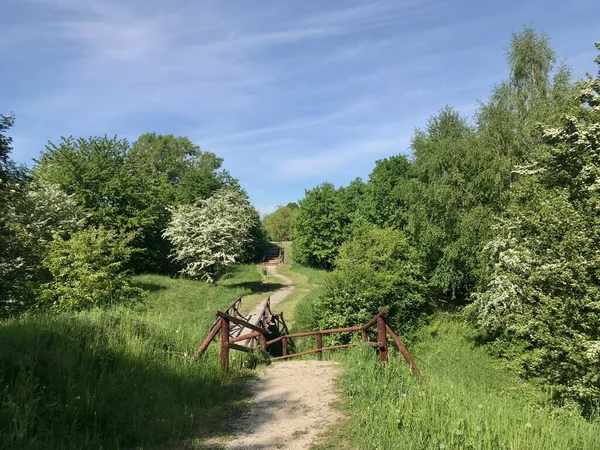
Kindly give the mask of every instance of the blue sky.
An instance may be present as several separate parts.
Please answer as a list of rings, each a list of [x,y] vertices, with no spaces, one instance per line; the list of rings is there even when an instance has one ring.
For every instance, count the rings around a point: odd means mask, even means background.
[[[548,33],[559,58],[568,62],[577,76],[596,71],[594,41],[600,39],[598,0],[466,1],[418,0],[343,1],[103,0],[11,0],[4,2],[0,19],[0,112],[16,114],[13,158],[29,165],[48,141],[56,141],[62,136],[118,135],[132,140],[147,131],[188,136],[204,150],[211,150],[225,159],[225,167],[240,181],[261,213],[302,197],[305,189],[327,180],[341,186],[358,176],[366,178],[377,159],[408,151],[413,128],[423,126],[429,116],[448,104],[471,116],[479,100],[486,100],[493,85],[508,75],[504,55],[512,33],[529,24]]]

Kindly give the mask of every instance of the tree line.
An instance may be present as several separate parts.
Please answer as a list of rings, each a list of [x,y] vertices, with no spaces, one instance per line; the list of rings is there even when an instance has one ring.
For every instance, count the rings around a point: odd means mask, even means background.
[[[133,273],[179,274],[212,282],[238,262],[256,260],[262,254],[264,234],[259,215],[238,183],[222,166],[223,160],[213,153],[202,151],[187,138],[149,133],[142,135],[132,144],[116,137],[62,138],[57,144],[49,143],[30,169],[16,165],[11,159],[12,142],[8,132],[15,118],[2,115],[0,123],[0,288],[0,315],[13,315],[26,311],[62,309],[71,310],[138,300],[144,293],[130,283],[129,275]]]
[[[459,309],[480,330],[480,335],[498,354],[513,360],[524,376],[543,380],[558,400],[579,405],[585,414],[592,414],[600,396],[600,210],[598,192],[600,188],[600,76],[575,81],[567,65],[559,64],[546,36],[528,27],[513,35],[507,55],[508,77],[495,86],[488,101],[481,102],[471,119],[448,106],[431,117],[424,128],[415,130],[411,143],[411,157],[399,155],[377,161],[368,181],[357,180],[342,188],[326,182],[306,191],[293,224],[294,259],[303,265],[332,270],[318,299],[313,302],[315,326],[330,328],[360,324],[383,307],[388,307],[395,327],[407,332],[417,327],[439,306]]]

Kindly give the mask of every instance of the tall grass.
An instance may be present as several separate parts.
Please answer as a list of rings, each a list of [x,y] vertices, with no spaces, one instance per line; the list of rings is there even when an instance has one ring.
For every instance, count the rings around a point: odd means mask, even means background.
[[[418,383],[400,356],[396,354],[387,364],[380,364],[371,348],[359,348],[347,353],[338,354],[346,369],[339,382],[345,398],[344,407],[350,412],[348,422],[331,431],[329,438],[318,448],[344,448],[339,439],[346,440],[348,445],[361,449],[525,449],[529,450],[566,449],[600,449],[600,421],[585,421],[576,409],[554,407],[547,396],[535,386],[522,381],[501,365],[500,361],[488,355],[483,348],[475,346],[469,338],[471,332],[468,326],[448,316],[442,316],[421,332],[418,343],[410,349],[426,380],[422,385]]]
[[[14,449],[152,448],[196,435],[207,436],[219,432],[219,421],[232,411],[236,398],[243,394],[239,380],[248,375],[240,361],[234,362],[231,376],[221,377],[215,348],[198,362],[192,362],[189,357],[204,337],[214,317],[213,309],[226,307],[236,296],[249,294],[260,278],[254,266],[241,267],[230,279],[217,285],[153,276],[136,277],[136,282],[150,292],[145,305],[130,309],[124,307],[56,315],[38,315],[0,322],[0,448]]]

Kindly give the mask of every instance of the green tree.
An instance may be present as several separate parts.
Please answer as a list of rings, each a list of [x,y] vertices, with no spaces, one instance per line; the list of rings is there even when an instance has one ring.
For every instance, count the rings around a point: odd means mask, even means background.
[[[280,206],[272,213],[267,215],[263,220],[264,225],[268,238],[275,241],[288,241],[292,240],[293,234],[292,224],[298,213],[298,209],[285,206]]]
[[[18,216],[15,208],[22,200],[25,194],[27,182],[27,173],[25,169],[16,165],[12,160],[10,156],[12,149],[12,138],[6,134],[14,122],[14,118],[10,116],[0,115],[0,316],[14,314],[27,308],[33,299],[32,283],[35,274],[30,270],[29,262],[31,253],[18,221]]]
[[[472,126],[456,112],[448,108],[430,120],[426,129],[417,132],[413,140],[414,161],[411,167],[412,179],[408,182],[405,196],[408,204],[408,232],[423,252],[425,269],[435,295],[448,298],[458,303],[467,302],[472,291],[485,282],[483,267],[482,250],[494,233],[491,228],[496,219],[507,208],[510,190],[515,178],[514,168],[531,160],[542,141],[538,123],[556,124],[561,114],[573,106],[572,93],[568,70],[561,66],[554,72],[554,54],[545,36],[527,28],[513,36],[508,56],[510,78],[496,87],[488,103],[481,105],[476,117],[476,127]]]
[[[44,261],[44,266],[52,274],[52,280],[41,287],[41,300],[51,308],[58,310],[76,310],[110,306],[121,303],[129,303],[140,299],[144,291],[130,285],[127,269],[127,263],[132,251],[127,244],[131,236],[119,236],[115,231],[92,227],[85,230],[76,232],[68,239],[57,236],[52,242],[47,256]]]
[[[577,400],[587,413],[591,413],[600,395],[600,262],[597,250],[600,246],[600,226],[597,219],[600,202],[597,194],[600,183],[600,77],[589,79],[580,86],[579,98],[582,103],[578,110],[565,115],[561,127],[546,127],[543,134],[546,145],[540,146],[529,164],[521,166],[517,171],[520,178],[513,188],[507,212],[495,229],[496,235],[488,247],[490,277],[486,290],[477,294],[474,309],[479,324],[500,351],[518,362],[525,375],[545,379],[557,396]]]
[[[410,162],[405,155],[397,155],[388,158],[376,161],[376,165],[369,177],[369,181],[366,185],[363,199],[360,209],[360,215],[373,224],[383,227],[391,227],[401,229],[406,225],[406,193],[405,185],[410,176]]]
[[[316,312],[315,317],[319,317],[318,326],[322,329],[353,326],[366,323],[384,307],[389,309],[388,319],[397,330],[404,332],[414,329],[425,315],[433,310],[426,299],[425,285],[416,251],[410,246],[406,237],[402,231],[391,229],[379,229],[373,226],[359,228],[352,238],[341,246],[335,270],[329,274],[325,281],[322,293],[315,306]]]
[[[306,191],[304,199],[300,201],[300,209],[293,224],[294,234],[293,249],[295,261],[308,266],[323,268],[332,268],[340,247],[347,237],[347,228],[350,222],[338,192],[331,183],[324,183],[314,188]]]

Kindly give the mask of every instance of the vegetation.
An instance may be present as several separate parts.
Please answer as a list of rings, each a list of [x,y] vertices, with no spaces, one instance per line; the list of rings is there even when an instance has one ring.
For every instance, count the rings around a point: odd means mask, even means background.
[[[171,242],[174,248],[173,258],[183,265],[182,273],[191,277],[213,282],[243,258],[249,246],[253,244],[252,229],[260,227],[258,213],[250,204],[246,195],[237,190],[229,189],[221,189],[206,200],[200,200],[193,205],[182,205],[172,210],[172,219],[163,235]]]
[[[0,421],[2,428],[0,447],[14,449],[146,448],[164,444],[181,442],[191,436],[204,437],[224,432],[218,427],[223,418],[235,413],[242,388],[237,381],[246,376],[243,360],[233,361],[230,377],[222,378],[214,348],[200,362],[192,362],[189,357],[203,339],[214,318],[213,310],[226,307],[235,297],[250,294],[260,285],[260,276],[253,265],[242,266],[228,279],[216,284],[171,279],[155,275],[145,275],[134,278],[136,286],[149,292],[146,301],[134,308],[121,306],[74,313],[42,314],[3,321],[0,326]]]
[[[471,320],[496,353],[517,361],[516,370],[527,378],[540,378],[557,402],[574,400],[588,417],[597,406],[600,395],[600,345],[597,213],[598,157],[600,137],[600,77],[589,76],[584,82],[572,82],[568,68],[557,64],[547,36],[528,28],[513,36],[508,54],[509,76],[495,87],[489,100],[481,104],[472,121],[449,106],[432,117],[424,129],[417,129],[411,143],[412,160],[399,156],[379,161],[366,184],[358,180],[338,189],[327,182],[307,191],[294,224],[294,255],[300,263],[317,268],[332,269],[318,298],[311,303],[320,326],[357,325],[383,305],[414,329],[437,302],[455,309],[467,306]],[[380,228],[365,235],[363,231],[368,226]]]
[[[290,203],[286,206],[280,206],[272,213],[265,216],[263,220],[264,227],[267,234],[268,239],[279,242],[284,241],[291,241],[293,237],[293,231],[292,224],[298,212],[298,205],[295,203]]]
[[[339,384],[344,394],[343,407],[350,413],[347,421],[330,431],[319,448],[342,448],[345,440],[348,448],[369,449],[463,449],[467,448],[488,449],[597,449],[600,445],[600,421],[586,421],[575,408],[555,408],[546,394],[534,385],[523,382],[482,348],[474,343],[476,333],[469,325],[443,313],[418,333],[418,343],[411,345],[411,353],[426,379],[422,385],[417,381],[400,355],[393,353],[388,364],[380,365],[372,348],[359,348],[347,353],[337,355],[345,369]]]
[[[346,327],[366,323],[384,307],[389,309],[389,319],[397,331],[406,332],[415,328],[428,310],[425,297],[425,287],[418,260],[402,231],[390,229],[379,229],[369,225],[356,232],[352,238],[341,246],[335,269],[325,280],[320,298],[314,305],[316,317],[318,321],[315,325],[322,329]]]

